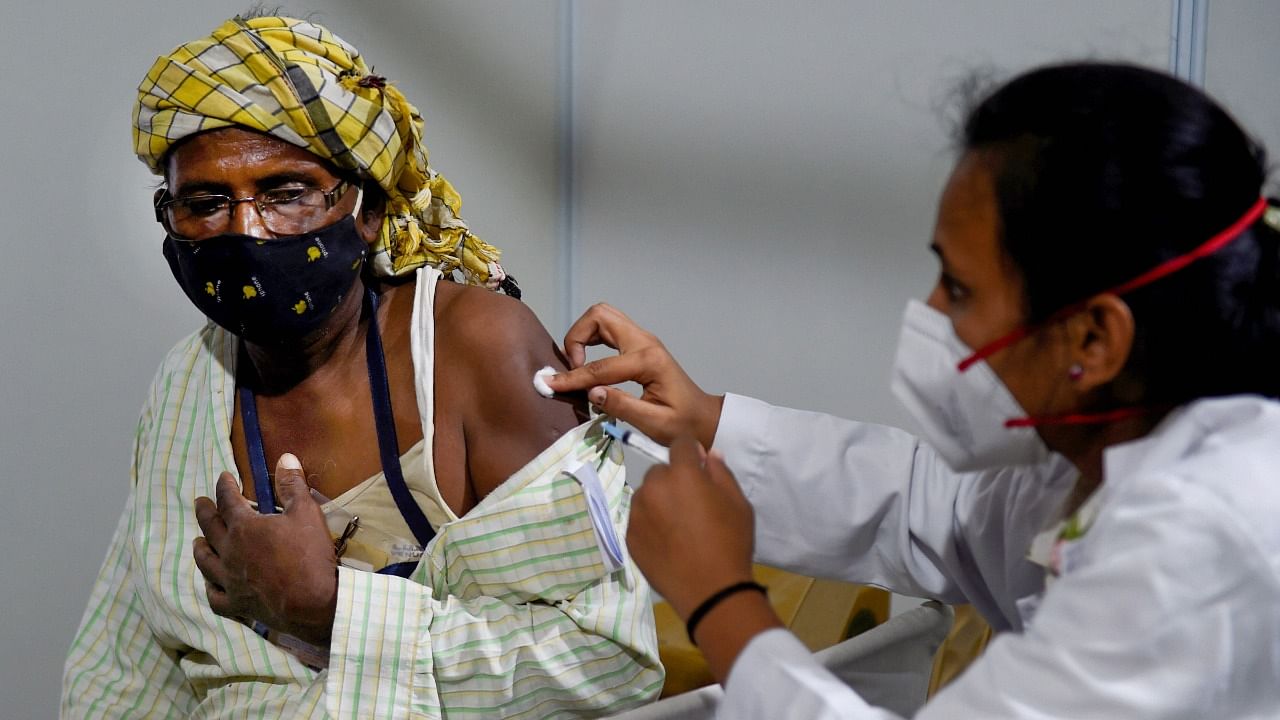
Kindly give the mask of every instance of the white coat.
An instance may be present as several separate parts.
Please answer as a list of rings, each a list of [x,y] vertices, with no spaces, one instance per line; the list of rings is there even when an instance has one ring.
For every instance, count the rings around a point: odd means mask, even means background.
[[[1054,581],[1046,591],[1046,569],[1026,559],[1033,539],[1058,521],[1078,473],[1062,458],[1056,456],[1043,466],[967,474],[954,474],[930,448],[903,431],[772,406],[732,394],[726,398],[714,446],[722,450],[757,513],[757,560],[807,574],[880,585],[900,593],[974,605],[1000,633],[977,662],[914,716],[920,719],[1085,718],[1280,718],[1280,403],[1250,396],[1203,400],[1173,412],[1146,438],[1110,448],[1104,454],[1105,482],[1088,502],[1093,520],[1082,537],[1057,546]],[[870,706],[819,666],[792,635],[777,629],[752,639],[730,672],[721,718],[888,719],[898,716]]]

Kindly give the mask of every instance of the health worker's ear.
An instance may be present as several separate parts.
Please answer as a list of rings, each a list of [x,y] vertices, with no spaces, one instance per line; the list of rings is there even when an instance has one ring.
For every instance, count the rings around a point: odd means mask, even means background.
[[[1135,333],[1135,322],[1129,306],[1118,296],[1107,292],[1089,299],[1080,312],[1065,320],[1074,370],[1072,378],[1079,392],[1088,392],[1107,385],[1121,375],[1132,350]]]

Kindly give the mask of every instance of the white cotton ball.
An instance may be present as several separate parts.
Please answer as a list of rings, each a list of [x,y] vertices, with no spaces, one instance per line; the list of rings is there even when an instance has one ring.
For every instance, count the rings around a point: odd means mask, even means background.
[[[545,377],[556,374],[556,371],[550,366],[546,366],[536,372],[532,381],[534,387],[539,394],[550,399],[555,393],[546,382]]]

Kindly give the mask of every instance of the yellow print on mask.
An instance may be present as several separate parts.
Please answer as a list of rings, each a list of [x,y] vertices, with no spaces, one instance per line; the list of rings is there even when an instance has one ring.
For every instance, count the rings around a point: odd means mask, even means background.
[[[313,262],[321,258],[322,253],[321,253],[320,249],[314,246],[310,246],[312,247],[308,247],[307,252],[308,262]]]
[[[210,281],[211,282],[206,282],[204,290],[208,295],[212,296],[216,296],[216,292],[214,284]]]
[[[300,315],[307,311],[307,304],[305,300],[300,300],[294,304],[293,309],[296,313]]]
[[[246,300],[256,297],[258,293],[255,287],[246,285],[242,289],[243,295]]]

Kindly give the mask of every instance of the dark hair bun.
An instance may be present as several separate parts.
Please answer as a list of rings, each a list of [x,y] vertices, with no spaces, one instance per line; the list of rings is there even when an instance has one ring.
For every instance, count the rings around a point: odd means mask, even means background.
[[[995,90],[969,112],[961,134],[964,149],[991,151],[1003,248],[1022,273],[1033,323],[1064,307],[1133,278],[1167,260],[1189,252],[1238,220],[1257,200],[1266,176],[1266,152],[1218,104],[1198,89],[1162,73],[1128,64],[1080,63],[1045,67],[1023,74]],[[1280,233],[1269,214],[1214,254],[1126,296],[1138,327],[1127,375],[1141,384],[1146,403],[1178,403],[1201,397],[1253,392],[1280,397]]]

